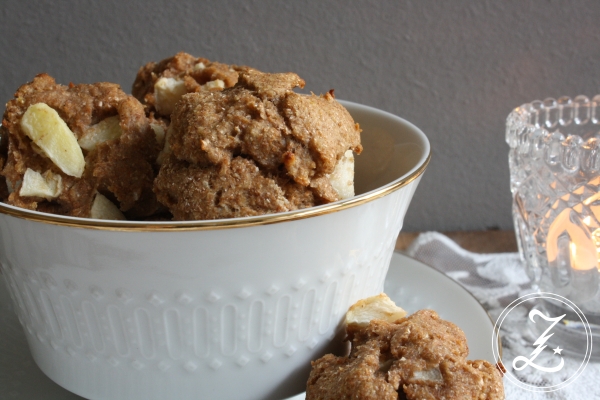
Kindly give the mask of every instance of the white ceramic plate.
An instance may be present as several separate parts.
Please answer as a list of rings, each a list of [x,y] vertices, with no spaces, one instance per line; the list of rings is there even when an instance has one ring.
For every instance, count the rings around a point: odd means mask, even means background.
[[[468,339],[471,359],[485,359],[491,362],[495,362],[491,346],[493,324],[486,312],[473,296],[451,279],[434,269],[406,256],[394,253],[385,284],[385,292],[400,306],[410,313],[423,308],[430,308],[436,310],[442,318],[452,321],[462,328]],[[81,399],[53,382],[40,371],[30,354],[26,340],[16,315],[12,311],[10,300],[3,278],[0,274],[0,329],[0,399],[45,399],[52,400]],[[303,393],[288,400],[300,400],[305,398]]]
[[[469,359],[484,359],[494,364],[496,363],[492,347],[493,330],[494,323],[480,303],[465,289],[449,277],[435,269],[408,257],[394,253],[386,280],[384,288],[389,297],[410,314],[420,309],[428,308],[436,311],[443,319],[453,322],[464,331],[467,338],[469,350]]]

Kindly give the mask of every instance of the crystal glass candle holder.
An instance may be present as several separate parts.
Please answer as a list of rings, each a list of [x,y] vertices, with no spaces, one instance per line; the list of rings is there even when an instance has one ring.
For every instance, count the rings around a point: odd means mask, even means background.
[[[513,197],[513,215],[519,250],[529,276],[540,291],[553,293],[568,299],[576,304],[590,323],[590,330],[582,329],[580,319],[562,304],[546,301],[541,304],[540,308],[566,314],[553,341],[561,337],[570,342],[568,350],[581,354],[590,346],[589,336],[593,336],[592,357],[598,358],[600,348],[600,116],[600,94],[590,99],[585,96],[578,96],[573,99],[566,97],[531,102],[514,109],[508,116],[506,126],[506,140],[509,145],[510,186]]]

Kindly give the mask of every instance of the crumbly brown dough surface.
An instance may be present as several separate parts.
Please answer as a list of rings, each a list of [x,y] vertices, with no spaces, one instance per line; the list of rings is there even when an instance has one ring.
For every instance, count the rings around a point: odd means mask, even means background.
[[[322,96],[297,94],[292,89],[304,86],[304,81],[294,73],[269,74],[250,69],[240,70],[238,82],[234,87],[220,91],[201,91],[183,95],[172,114],[167,136],[167,154],[154,186],[159,201],[167,206],[176,219],[208,219],[237,217],[298,209],[338,200],[338,195],[327,178],[344,153],[350,149],[357,153],[361,153],[360,130],[346,109],[336,101],[330,92]]]
[[[238,71],[245,67],[232,66],[217,62],[212,62],[207,59],[193,56],[184,52],[180,52],[159,62],[150,62],[141,67],[138,72],[132,88],[132,95],[147,107],[147,112],[162,118],[170,118],[170,115],[161,114],[156,108],[155,85],[160,78],[171,78],[182,80],[188,93],[201,91],[206,83],[217,80],[223,81],[225,89],[234,86],[238,79]],[[219,87],[209,90],[221,90]]]
[[[343,399],[378,400],[406,399],[410,400],[467,399],[490,400],[505,399],[501,375],[494,365],[482,360],[465,360],[468,353],[467,341],[462,330],[450,322],[442,320],[433,310],[421,310],[394,323],[374,319],[367,328],[349,329],[348,334],[352,347],[349,357],[339,357],[329,354],[312,363],[312,370],[307,383],[307,400]]]
[[[180,220],[192,220],[209,212],[212,218],[228,218],[234,216],[249,216],[286,211],[289,207],[289,203],[285,197],[284,193],[274,180],[264,177],[256,165],[244,158],[236,157],[229,163],[221,167],[213,166],[204,167],[178,160],[173,157],[162,167],[157,185],[161,188],[159,195],[161,202],[171,210],[175,219]],[[169,193],[176,193],[178,197],[170,197]]]
[[[118,85],[110,83],[83,84],[66,86],[58,84],[48,74],[40,74],[31,82],[20,87],[12,100],[7,103],[2,122],[2,135],[7,144],[0,158],[2,162],[0,175],[6,179],[6,193],[10,192],[5,201],[10,204],[29,209],[79,217],[89,217],[92,203],[97,191],[111,199],[121,210],[134,217],[146,216],[156,212],[159,206],[152,190],[153,181],[156,174],[155,162],[159,149],[154,132],[151,128],[143,106],[134,98],[125,94]],[[37,151],[33,142],[21,129],[20,121],[28,106],[43,102],[58,113],[78,139],[92,126],[109,117],[118,116],[122,133],[120,137],[100,143],[91,152],[84,151],[85,169],[81,178],[66,175],[47,157]],[[39,173],[50,171],[62,177],[62,191],[58,197],[48,200],[40,197],[20,196],[19,189],[27,167]]]

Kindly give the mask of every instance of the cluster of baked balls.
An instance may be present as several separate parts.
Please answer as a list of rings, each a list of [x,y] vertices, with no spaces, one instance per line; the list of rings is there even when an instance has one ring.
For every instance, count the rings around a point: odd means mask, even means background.
[[[41,74],[19,88],[6,107],[2,123],[2,145],[0,149],[0,197],[8,204],[39,211],[79,217],[117,219],[156,219],[195,220],[240,217],[293,210],[331,202],[353,195],[353,155],[361,152],[360,129],[345,108],[335,100],[332,91],[319,96],[295,93],[295,87],[304,87],[304,81],[294,73],[264,73],[251,68],[212,62],[183,52],[162,61],[145,65],[138,71],[130,96],[114,83],[62,85],[46,74]]]

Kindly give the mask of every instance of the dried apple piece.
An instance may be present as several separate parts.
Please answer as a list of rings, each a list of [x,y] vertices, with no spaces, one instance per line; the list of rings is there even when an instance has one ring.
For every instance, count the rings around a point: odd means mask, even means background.
[[[94,219],[117,220],[125,220],[126,218],[116,205],[103,195],[99,193],[97,193],[94,199],[91,209],[90,217]]]
[[[38,103],[28,107],[23,116],[20,123],[22,130],[57,167],[61,169],[65,174],[79,178],[82,176],[85,165],[84,156],[75,136],[65,122],[54,109],[43,103]]]
[[[385,294],[381,292],[381,294],[360,300],[350,307],[346,315],[346,325],[349,326],[353,325],[355,326],[364,327],[369,325],[370,321],[375,319],[382,320],[392,323],[406,316],[406,311],[399,307]]]
[[[106,118],[98,123],[89,127],[78,141],[80,147],[86,150],[91,151],[99,144],[103,142],[119,138],[123,132],[120,124],[120,120],[119,116],[115,116]]]
[[[204,88],[210,91],[210,90],[214,90],[219,91],[224,89],[225,85],[224,81],[220,79],[215,79],[217,80],[210,81],[203,85],[203,89]]]
[[[354,158],[352,150],[347,150],[336,165],[334,170],[328,177],[332,187],[337,192],[340,199],[346,199],[354,196]]]
[[[150,123],[150,126],[154,132],[156,137],[156,139],[159,145],[164,145],[165,141],[166,130],[164,126],[158,123]]]
[[[28,197],[28,196],[45,198],[49,200],[53,199],[59,196],[62,191],[62,178],[60,175],[52,173],[51,171],[46,171],[43,175],[38,172],[31,169],[27,168],[22,181],[21,187],[18,194],[23,197]]]
[[[155,105],[158,112],[163,115],[170,115],[173,111],[176,103],[187,91],[184,81],[178,79],[162,77],[156,81],[154,87],[155,101]]]

